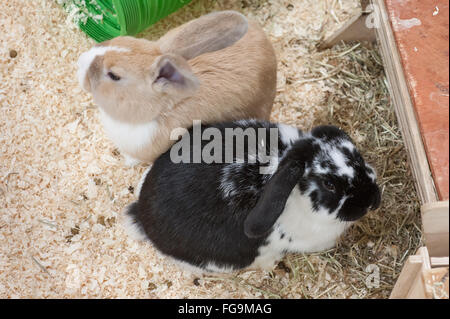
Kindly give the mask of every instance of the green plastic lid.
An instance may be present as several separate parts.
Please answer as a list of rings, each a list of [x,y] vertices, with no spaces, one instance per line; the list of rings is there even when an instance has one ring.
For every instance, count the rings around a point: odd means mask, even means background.
[[[97,42],[101,42],[122,35],[134,35],[142,31],[159,20],[174,12],[192,0],[70,0],[65,2],[65,6],[70,11],[75,9],[77,16],[75,22],[79,24],[80,29]]]

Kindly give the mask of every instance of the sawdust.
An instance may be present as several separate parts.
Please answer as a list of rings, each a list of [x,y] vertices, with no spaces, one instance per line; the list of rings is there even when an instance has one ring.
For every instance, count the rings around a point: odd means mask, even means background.
[[[384,198],[382,208],[366,217],[349,230],[337,248],[318,254],[288,256],[273,272],[249,271],[222,277],[196,277],[158,254],[150,245],[136,242],[126,236],[118,221],[123,208],[135,199],[134,190],[145,167],[126,168],[123,158],[105,136],[98,119],[98,112],[89,95],[80,89],[76,80],[76,59],[94,43],[81,32],[73,29],[67,15],[54,0],[11,0],[0,3],[0,298],[217,298],[349,298],[387,297],[406,257],[415,251],[421,239],[418,203],[401,138],[384,84],[385,78],[375,50],[351,45],[318,52],[316,48],[320,39],[351,17],[359,3],[353,0],[255,1],[195,1],[140,35],[149,39],[157,38],[173,27],[213,10],[236,9],[260,21],[272,40],[279,60],[278,85],[272,119],[307,129],[318,123],[335,123],[347,129],[378,170]],[[379,267],[380,279],[378,287],[371,288],[366,285],[371,263]]]

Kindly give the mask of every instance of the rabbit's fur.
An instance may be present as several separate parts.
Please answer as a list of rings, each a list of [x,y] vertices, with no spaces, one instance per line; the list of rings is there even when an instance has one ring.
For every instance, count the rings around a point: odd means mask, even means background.
[[[171,145],[170,135],[173,129],[180,127],[190,127],[193,120],[201,120],[205,122],[215,122],[251,118],[268,119],[270,114],[276,91],[277,62],[272,45],[259,25],[236,11],[223,11],[209,14],[187,23],[169,32],[157,41],[152,41],[130,37],[118,37],[99,44],[81,55],[78,61],[78,78],[81,86],[92,94],[95,102],[100,108],[102,121],[107,134],[125,156],[143,162],[151,163]]]
[[[152,168],[145,174],[138,201],[130,205],[126,213],[129,225],[133,225],[141,239],[148,239],[163,253],[180,261],[205,271],[226,272],[251,267],[269,268],[287,252],[316,252],[333,247],[340,236],[351,223],[365,215],[369,210],[378,208],[381,197],[374,169],[366,163],[347,134],[334,126],[318,126],[307,134],[291,126],[254,120],[248,120],[194,127],[184,134],[181,140],[156,160]],[[214,149],[220,153],[219,161],[207,163],[203,157],[196,163],[195,147],[192,136],[197,128],[203,133],[212,128],[221,133],[222,149]],[[252,132],[257,132],[258,152],[250,147],[246,138],[243,156],[238,155],[237,140]],[[230,163],[226,161],[226,143],[225,138],[227,128],[237,131],[233,144],[234,154]],[[179,146],[188,137],[189,156],[179,163]],[[278,132],[278,139],[270,139],[268,134],[271,128]],[[201,140],[201,151],[205,152],[210,140]],[[272,167],[267,174],[261,174],[261,167]],[[262,154],[270,154],[267,158]]]

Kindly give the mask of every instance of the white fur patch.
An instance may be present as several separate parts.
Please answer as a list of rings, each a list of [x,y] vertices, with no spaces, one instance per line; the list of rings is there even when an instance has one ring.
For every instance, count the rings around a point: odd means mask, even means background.
[[[291,145],[293,143],[300,138],[299,130],[295,127],[280,123],[278,125],[279,131],[279,135],[282,142],[287,146]]]
[[[141,190],[144,182],[146,178],[152,167],[152,165],[150,165],[145,171],[142,176],[136,188],[136,192],[135,193],[138,198],[140,195]]]
[[[372,181],[373,182],[377,181],[376,180],[376,173],[373,167],[367,164],[366,165],[367,173],[369,177]]]
[[[199,275],[203,275],[209,271],[199,267],[197,267],[187,262],[180,260],[177,259],[171,256],[165,255],[160,251],[158,249],[157,252],[162,256],[163,256],[179,267],[194,274]]]
[[[140,225],[139,225],[134,221],[133,217],[128,214],[128,208],[126,208],[126,212],[125,210],[121,215],[122,215],[122,225],[125,231],[129,237],[135,240],[140,241],[144,241],[149,240],[147,236]]]
[[[346,148],[349,150],[347,151],[353,152],[355,150],[355,146],[349,141],[347,140],[343,140],[345,141],[341,142],[340,146],[344,148]]]
[[[144,124],[130,124],[113,119],[100,108],[100,117],[107,136],[111,139],[121,152],[129,154],[137,153],[149,145],[158,131],[158,125],[156,121],[152,121]]]
[[[218,266],[212,262],[208,262],[205,267],[198,267],[191,264],[187,262],[173,258],[175,257],[165,255],[158,251],[160,254],[170,259],[173,263],[178,265],[180,267],[194,274],[200,275],[211,274],[222,274],[229,273],[234,271],[234,268],[230,266],[228,267],[222,267]]]
[[[208,262],[204,268],[206,271],[214,273],[228,273],[233,271],[235,269],[231,266],[225,267],[218,266],[212,262]]]
[[[269,268],[284,255],[284,252],[298,252],[302,253],[315,252],[326,250],[334,246],[337,240],[351,223],[341,221],[336,218],[337,212],[346,200],[343,198],[337,210],[331,214],[327,210],[313,211],[313,207],[310,198],[306,195],[302,195],[297,185],[292,191],[288,199],[284,210],[275,224],[273,232],[268,237],[268,244],[259,249],[259,255],[255,260],[250,267],[256,267]]]
[[[94,59],[100,55],[104,55],[108,51],[129,52],[130,50],[126,48],[123,48],[111,46],[107,46],[105,47],[94,47],[80,55],[80,56],[77,62],[78,69],[77,72],[77,76],[79,83],[82,88],[86,90],[84,83],[85,83],[87,73]]]
[[[354,178],[355,172],[353,168],[346,163],[346,157],[342,151],[338,147],[346,148],[350,151],[354,151],[354,145],[347,141],[343,141],[337,144],[335,143],[327,143],[317,139],[313,142],[318,144],[322,152],[322,156],[326,159],[330,159],[337,168],[337,173],[340,177],[345,175],[352,179]],[[313,169],[319,171],[324,170],[319,167],[319,161],[315,161],[313,164]]]
[[[129,167],[133,167],[139,164],[140,162],[139,160],[132,157],[125,153],[123,155],[125,159],[125,166]]]
[[[323,175],[330,173],[331,170],[330,169],[326,167],[322,167],[321,162],[318,160],[314,160],[312,166],[315,173],[320,174],[325,174]]]
[[[353,179],[354,175],[354,169],[346,164],[346,158],[342,152],[335,147],[334,147],[329,150],[328,154],[331,158],[338,169],[337,174],[341,176],[347,175],[350,179]]]

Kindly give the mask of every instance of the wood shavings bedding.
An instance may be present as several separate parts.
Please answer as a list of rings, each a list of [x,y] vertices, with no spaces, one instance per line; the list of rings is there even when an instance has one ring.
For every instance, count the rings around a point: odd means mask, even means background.
[[[76,80],[76,59],[94,44],[81,31],[73,30],[65,12],[54,0],[9,0],[0,3],[0,298],[244,298],[277,297],[297,298],[306,296],[328,297],[326,282],[331,280],[323,260],[315,255],[286,260],[285,269],[295,269],[293,263],[307,261],[321,276],[315,281],[299,281],[298,274],[279,267],[274,272],[250,271],[231,276],[198,278],[158,254],[149,244],[139,243],[127,237],[118,222],[125,206],[135,199],[134,190],[144,170],[144,166],[126,167],[122,157],[105,135],[98,119],[98,112],[89,95],[80,89]],[[274,44],[279,61],[278,88],[272,119],[309,129],[318,118],[325,119],[328,113],[327,96],[331,88],[325,81],[302,82],[316,74],[310,74],[309,60],[302,57],[314,50],[319,39],[350,17],[359,4],[357,0],[339,1],[314,0],[294,1],[261,0],[221,1],[196,0],[140,35],[149,39],[156,39],[171,28],[213,10],[235,9],[261,22]],[[344,278],[333,277],[337,286],[348,286]],[[347,297],[345,293],[335,289],[333,297]],[[9,56],[11,49],[18,54],[14,57]]]

